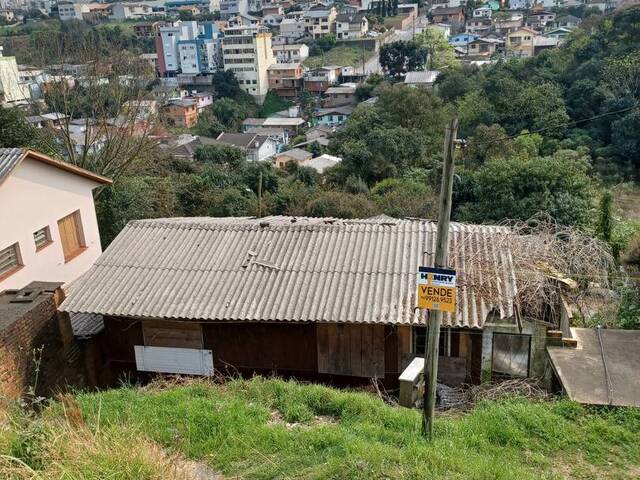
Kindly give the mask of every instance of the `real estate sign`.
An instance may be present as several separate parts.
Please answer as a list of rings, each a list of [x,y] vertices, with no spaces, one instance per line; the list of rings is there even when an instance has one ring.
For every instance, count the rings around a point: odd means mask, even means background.
[[[456,309],[456,271],[451,269],[436,268],[430,267],[418,267],[417,288],[418,308],[422,308],[430,310],[454,313]]]

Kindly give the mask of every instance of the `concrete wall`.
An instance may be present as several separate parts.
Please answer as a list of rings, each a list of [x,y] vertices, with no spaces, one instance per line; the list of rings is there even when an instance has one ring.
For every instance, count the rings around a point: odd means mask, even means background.
[[[529,377],[544,377],[548,366],[548,362],[546,352],[546,334],[547,328],[545,325],[535,322],[531,322],[524,320],[522,326],[522,330],[515,324],[511,322],[499,323],[501,322],[487,322],[483,329],[482,344],[481,377],[481,381],[491,381],[492,374],[493,334],[498,333],[522,334],[531,336],[529,364]]]
[[[92,191],[98,184],[86,178],[62,170],[27,157],[0,185],[0,250],[18,242],[23,267],[0,282],[0,290],[21,288],[35,280],[67,283],[75,279],[91,267],[101,253],[101,247]],[[86,250],[70,261],[65,262],[57,221],[79,209],[81,218]],[[52,244],[36,252],[33,233],[46,226],[50,229]]]

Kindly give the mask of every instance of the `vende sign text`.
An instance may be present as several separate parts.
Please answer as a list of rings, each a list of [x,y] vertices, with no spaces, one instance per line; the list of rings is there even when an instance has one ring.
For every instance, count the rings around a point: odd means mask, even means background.
[[[417,282],[417,287],[418,307],[430,310],[434,310],[454,313],[456,309],[456,274],[455,270],[429,267],[419,267]]]

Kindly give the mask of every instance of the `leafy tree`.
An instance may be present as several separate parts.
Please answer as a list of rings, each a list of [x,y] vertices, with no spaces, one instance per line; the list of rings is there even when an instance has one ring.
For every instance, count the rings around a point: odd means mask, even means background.
[[[427,218],[433,215],[435,211],[436,198],[429,186],[424,183],[411,178],[402,177],[404,178],[391,178],[383,180],[372,187],[371,192],[371,197],[373,201],[383,213],[393,217],[399,218],[407,216]]]
[[[441,72],[436,79],[436,83],[438,94],[442,99],[448,102],[454,101],[461,98],[466,94],[478,88],[477,82],[478,80],[477,76],[479,71],[477,66],[465,66],[459,68],[447,69]]]
[[[218,97],[224,97],[235,98],[242,93],[237,79],[233,71],[227,70],[219,70],[214,73],[212,79],[213,85],[217,93]]]
[[[423,46],[413,41],[396,41],[383,45],[380,49],[380,64],[386,73],[396,78],[402,78],[408,71],[424,70],[425,65],[427,58],[427,49]]]
[[[438,30],[431,28],[425,28],[422,33],[416,35],[416,42],[427,50],[428,54],[428,69],[433,70],[437,70],[456,67],[459,63],[455,56],[455,51],[453,46],[449,44],[447,38]]]
[[[588,175],[588,160],[573,151],[559,151],[554,156],[548,157],[524,158],[512,157],[488,162],[475,173],[471,173],[471,201],[458,209],[459,218],[466,221],[480,223],[489,221],[493,222],[505,219],[528,219],[540,212],[546,212],[561,224],[583,226],[588,224],[593,206],[593,184]]]
[[[166,177],[133,176],[118,178],[111,187],[106,188],[96,201],[96,210],[102,245],[105,249],[130,220],[147,218],[168,217],[176,215],[179,210],[179,206],[172,178]]]
[[[611,140],[612,146],[617,155],[629,161],[633,166],[636,178],[640,178],[640,138],[637,133],[640,132],[640,111],[635,110],[628,113],[622,118],[614,122],[612,126],[612,136]]]
[[[355,195],[337,191],[326,191],[321,193],[309,202],[305,210],[305,215],[316,217],[358,218],[367,218],[375,213],[374,207],[366,197],[361,195]]]
[[[210,108],[212,112],[221,124],[228,130],[235,131],[239,131],[243,120],[248,117],[248,112],[245,106],[230,98],[222,98],[213,102]]]
[[[31,145],[36,135],[36,131],[26,120],[23,113],[18,108],[4,108],[0,107],[0,148],[17,147],[25,147]]]
[[[335,46],[336,42],[336,38],[334,34],[328,34],[316,40],[316,44],[318,48],[325,52],[331,49]]]
[[[198,121],[194,128],[195,133],[202,136],[215,138],[226,129],[225,125],[221,122],[210,108],[206,108],[198,115]]]
[[[238,148],[230,145],[218,144],[206,145],[199,148],[195,153],[195,159],[200,162],[209,164],[228,165],[233,169],[237,169],[243,166],[246,162],[246,155]]]

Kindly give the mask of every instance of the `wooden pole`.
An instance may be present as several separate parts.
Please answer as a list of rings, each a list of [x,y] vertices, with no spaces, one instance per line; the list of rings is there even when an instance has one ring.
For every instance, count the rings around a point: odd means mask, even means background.
[[[451,209],[454,166],[455,145],[458,123],[458,119],[452,119],[446,129],[444,145],[443,169],[440,195],[437,231],[437,240],[434,267],[445,268],[447,264],[449,237],[449,229]],[[438,364],[438,351],[442,311],[434,311],[429,317],[427,333],[428,336],[425,355],[424,378],[425,384],[423,422],[423,434],[429,439],[433,439],[433,420],[435,407]]]

